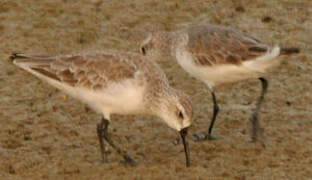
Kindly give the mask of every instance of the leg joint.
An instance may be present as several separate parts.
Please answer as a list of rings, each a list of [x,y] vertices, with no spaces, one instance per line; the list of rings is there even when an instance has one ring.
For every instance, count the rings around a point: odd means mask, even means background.
[[[263,89],[266,90],[268,86],[268,81],[264,78],[260,77],[262,78],[259,78],[262,84]]]
[[[218,104],[215,104],[214,106],[214,110],[215,112],[219,112],[220,109]]]

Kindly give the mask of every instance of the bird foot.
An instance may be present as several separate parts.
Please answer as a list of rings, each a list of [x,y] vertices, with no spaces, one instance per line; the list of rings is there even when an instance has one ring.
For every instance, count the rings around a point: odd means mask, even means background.
[[[132,166],[136,166],[137,164],[137,162],[129,156],[127,155],[124,156],[124,161],[123,162]]]
[[[194,140],[196,142],[198,142],[208,140],[216,140],[216,137],[209,134],[193,134]]]
[[[180,137],[177,137],[172,143],[175,145],[179,145],[181,141]]]
[[[251,137],[253,138],[249,141],[252,143],[257,144],[259,143],[263,148],[266,148],[266,146],[263,140],[261,139],[256,138],[258,137]]]

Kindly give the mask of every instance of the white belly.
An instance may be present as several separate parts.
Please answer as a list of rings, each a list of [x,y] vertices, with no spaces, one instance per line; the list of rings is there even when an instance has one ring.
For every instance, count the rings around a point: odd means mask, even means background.
[[[144,95],[145,87],[135,79],[129,79],[116,83],[113,82],[108,84],[108,86],[100,90],[96,91],[82,87],[73,87],[42,75],[42,74],[36,72],[26,66],[19,66],[22,68],[40,78],[46,81],[53,86],[59,89],[64,91],[68,94],[78,99],[87,104],[96,111],[103,114],[109,121],[110,117],[110,114],[134,114],[141,113],[144,108],[144,101],[143,99]]]
[[[89,105],[94,109],[99,112],[103,113],[105,117],[109,119],[110,114],[131,114],[140,113],[143,107],[143,103],[144,87],[136,85],[136,83],[132,80],[126,80],[120,83],[112,83],[106,88],[102,90],[96,91],[91,91],[87,89],[83,88],[71,88],[67,90],[68,93],[81,100]]]

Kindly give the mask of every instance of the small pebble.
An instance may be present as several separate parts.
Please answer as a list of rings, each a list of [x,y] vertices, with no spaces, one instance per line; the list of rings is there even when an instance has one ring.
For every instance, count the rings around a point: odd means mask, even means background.
[[[234,9],[238,12],[245,12],[245,8],[241,6],[238,6]]]
[[[271,22],[273,20],[270,16],[266,16],[262,18],[262,22],[267,23]]]
[[[290,101],[286,101],[286,105],[289,106],[291,106],[291,102]]]

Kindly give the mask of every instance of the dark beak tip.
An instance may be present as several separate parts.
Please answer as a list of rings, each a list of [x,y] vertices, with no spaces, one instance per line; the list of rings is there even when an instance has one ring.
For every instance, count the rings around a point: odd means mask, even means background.
[[[186,128],[184,128],[180,130],[180,134],[182,139],[185,153],[186,163],[186,167],[190,167],[190,161],[189,148],[188,143],[186,139],[188,129]]]
[[[145,56],[146,55],[146,51],[144,47],[141,47],[141,53]]]

